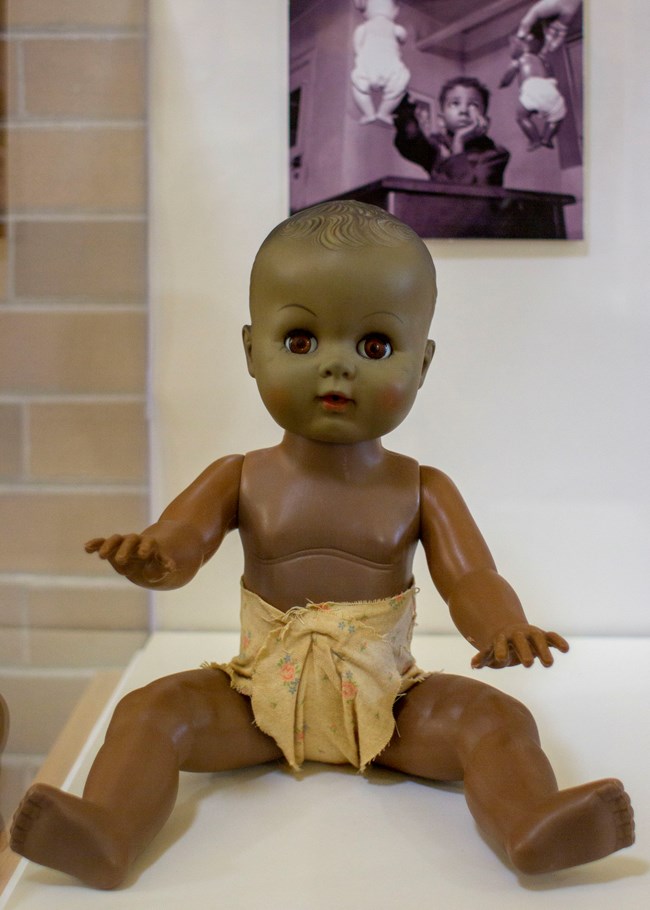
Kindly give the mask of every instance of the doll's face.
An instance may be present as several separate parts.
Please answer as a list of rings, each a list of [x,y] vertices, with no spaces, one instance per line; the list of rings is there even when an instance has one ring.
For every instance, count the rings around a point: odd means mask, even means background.
[[[424,379],[434,348],[427,335],[435,301],[435,282],[432,264],[414,243],[394,247],[374,247],[328,251],[304,240],[274,240],[258,259],[251,284],[252,325],[243,330],[249,370],[256,379],[262,400],[275,421],[287,431],[316,441],[349,444],[377,438],[394,429],[406,416]]]

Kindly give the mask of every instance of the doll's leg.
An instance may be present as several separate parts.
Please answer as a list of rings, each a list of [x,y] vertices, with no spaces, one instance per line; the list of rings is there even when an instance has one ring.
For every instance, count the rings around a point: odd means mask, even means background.
[[[553,140],[557,134],[561,125],[562,121],[546,121],[541,139],[543,145],[549,148],[553,148],[554,144]]]
[[[534,112],[528,111],[520,102],[517,106],[516,119],[522,131],[529,140],[529,150],[533,151],[541,145],[542,138],[533,117]]]
[[[415,688],[397,703],[397,734],[376,763],[433,780],[463,780],[467,803],[479,827],[497,842],[518,870],[527,873],[551,872],[600,858],[634,842],[633,815],[629,800],[619,781],[603,780],[559,792],[553,770],[541,748],[536,726],[528,710],[515,700],[485,684],[465,678],[436,674]]]
[[[353,97],[363,116],[361,118],[359,122],[363,124],[374,122],[376,118],[376,113],[371,93],[371,86],[369,78],[365,75],[356,67],[351,73],[352,91]]]
[[[176,797],[180,770],[212,772],[248,766],[278,759],[282,754],[274,741],[255,727],[249,701],[231,689],[229,679],[221,670],[195,670],[164,678],[126,696],[116,708],[103,744],[91,769],[81,798],[45,785],[35,785],[25,797],[15,816],[11,848],[36,862],[71,874],[98,888],[112,888],[120,884],[134,859],[151,841],[171,813]]]
[[[393,71],[383,90],[382,96],[377,111],[377,119],[393,126],[392,114],[407,90],[410,79],[410,71],[402,64]]]

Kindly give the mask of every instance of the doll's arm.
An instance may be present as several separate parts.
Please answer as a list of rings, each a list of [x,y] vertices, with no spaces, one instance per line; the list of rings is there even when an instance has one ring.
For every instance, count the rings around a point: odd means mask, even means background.
[[[499,88],[504,88],[510,85],[519,73],[520,69],[520,64],[518,60],[513,60],[507,70],[506,70],[499,83]]]
[[[199,569],[216,551],[227,532],[237,527],[239,488],[243,456],[236,455],[224,458],[212,464],[164,510],[159,520],[139,534],[115,534],[107,538],[96,538],[87,542],[85,548],[88,553],[96,553],[111,564],[117,572],[139,586],[164,590],[178,588],[191,580]]]
[[[422,467],[421,472],[421,537],[434,583],[447,604],[453,621],[461,633],[479,651],[472,660],[473,668],[490,667],[497,668],[519,664],[532,665],[537,657],[545,667],[553,663],[551,646],[565,652],[569,647],[562,637],[552,632],[546,632],[529,624],[517,595],[507,581],[498,574],[489,550],[458,490],[446,475],[432,468]]]
[[[355,54],[360,54],[365,42],[367,29],[366,28],[366,23],[362,23],[356,27],[353,33],[353,45]]]

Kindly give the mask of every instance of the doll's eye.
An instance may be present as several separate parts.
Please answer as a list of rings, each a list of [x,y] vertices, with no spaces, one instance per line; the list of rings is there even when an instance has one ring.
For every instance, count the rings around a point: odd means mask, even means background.
[[[316,350],[318,343],[316,338],[312,334],[305,330],[298,329],[288,333],[284,340],[285,347],[290,353],[302,355],[310,353]]]
[[[366,336],[358,343],[357,348],[358,353],[366,359],[379,360],[389,357],[392,353],[392,346],[389,340],[384,335],[378,334],[371,334]]]

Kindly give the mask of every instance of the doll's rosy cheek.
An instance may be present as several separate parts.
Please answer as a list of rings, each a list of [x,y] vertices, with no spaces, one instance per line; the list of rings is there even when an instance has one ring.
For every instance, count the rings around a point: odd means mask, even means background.
[[[383,388],[378,395],[377,401],[377,405],[382,411],[391,413],[402,410],[404,403],[404,391],[402,387],[395,385],[390,385]]]

